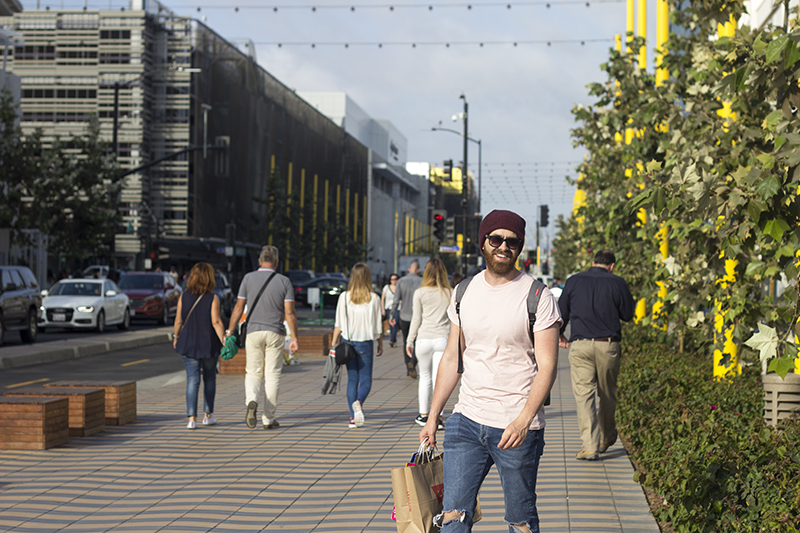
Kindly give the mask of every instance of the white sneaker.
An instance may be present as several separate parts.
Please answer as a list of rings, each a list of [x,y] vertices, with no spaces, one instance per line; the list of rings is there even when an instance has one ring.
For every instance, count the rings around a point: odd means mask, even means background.
[[[216,417],[212,414],[204,416],[202,423],[203,425],[208,426],[214,425],[218,422],[217,421]]]
[[[187,425],[187,429],[192,429],[192,430],[196,429],[196,421],[194,420],[190,420]]]
[[[357,427],[362,427],[365,421],[363,412],[360,401],[356,400],[352,405],[353,410],[354,414],[354,422]]]

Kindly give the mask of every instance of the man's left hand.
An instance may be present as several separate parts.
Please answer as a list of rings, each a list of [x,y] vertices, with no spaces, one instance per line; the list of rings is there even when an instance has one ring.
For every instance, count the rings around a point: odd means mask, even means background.
[[[517,448],[522,445],[526,438],[528,431],[528,425],[517,419],[512,422],[505,430],[497,447],[502,450]]]
[[[299,347],[297,340],[293,338],[290,342],[289,346],[289,350],[292,354],[298,351]]]

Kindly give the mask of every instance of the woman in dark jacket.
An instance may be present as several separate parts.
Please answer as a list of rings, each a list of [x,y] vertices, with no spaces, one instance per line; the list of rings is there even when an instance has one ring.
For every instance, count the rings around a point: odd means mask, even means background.
[[[204,417],[202,425],[214,425],[217,421],[213,413],[216,385],[216,367],[224,336],[224,325],[221,319],[219,298],[212,293],[215,287],[214,270],[210,264],[202,262],[197,264],[191,269],[185,290],[179,301],[174,326],[174,339],[173,346],[182,357],[187,376],[186,393],[187,415],[189,419],[187,429],[196,429],[197,403],[201,372],[204,385]]]

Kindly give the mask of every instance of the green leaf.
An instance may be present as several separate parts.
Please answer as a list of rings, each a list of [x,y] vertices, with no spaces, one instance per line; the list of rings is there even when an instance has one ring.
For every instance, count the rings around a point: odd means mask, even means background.
[[[795,63],[800,59],[800,50],[799,52],[796,45],[793,41],[789,41],[789,45],[786,52],[784,64],[786,69],[788,69]]]
[[[764,120],[762,127],[770,130],[774,130],[777,126],[778,122],[782,119],[783,115],[782,110],[776,110],[767,115],[767,116]]]
[[[652,160],[646,164],[646,170],[649,172],[656,172],[660,171],[662,167],[662,163],[658,161],[654,160]]]
[[[745,272],[745,276],[752,276],[765,265],[762,261],[751,261],[747,266]]]
[[[776,242],[781,242],[782,237],[785,232],[790,230],[789,226],[784,220],[780,219],[771,219],[773,220],[768,220],[762,233],[762,234],[771,236]]]
[[[758,35],[752,45],[754,50],[757,54],[761,54],[768,44],[761,39],[761,35]]]
[[[760,360],[764,362],[775,357],[777,353],[778,337],[776,330],[764,324],[760,324],[758,332],[745,342],[745,345],[760,352]]]
[[[780,56],[789,41],[788,36],[782,35],[770,42],[766,50],[766,62],[769,63],[773,62],[780,58]]]
[[[762,154],[756,157],[762,164],[763,168],[768,169],[772,169],[776,160],[769,154]]]
[[[767,200],[774,196],[780,189],[781,182],[777,175],[769,175],[759,182],[755,188],[763,200]]]
[[[776,372],[784,380],[787,373],[795,368],[795,361],[794,357],[785,356],[785,357],[776,358],[771,361],[768,368],[769,371]]]

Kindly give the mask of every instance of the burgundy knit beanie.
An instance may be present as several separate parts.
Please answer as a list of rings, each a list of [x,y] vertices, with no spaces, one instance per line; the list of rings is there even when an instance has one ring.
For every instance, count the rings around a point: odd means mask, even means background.
[[[485,235],[489,234],[498,229],[505,229],[514,232],[518,238],[524,242],[525,236],[526,223],[524,219],[514,212],[506,210],[494,210],[485,216],[480,224],[478,238],[480,248],[482,249]]]

